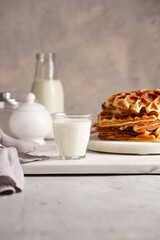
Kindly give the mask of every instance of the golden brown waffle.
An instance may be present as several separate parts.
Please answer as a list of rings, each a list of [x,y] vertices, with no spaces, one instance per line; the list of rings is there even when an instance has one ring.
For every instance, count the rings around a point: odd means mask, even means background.
[[[160,140],[160,123],[159,125],[158,123],[154,125],[150,124],[148,126],[142,125],[129,126],[117,127],[100,127],[97,125],[96,129],[91,133],[99,133],[98,135],[99,139],[104,140],[110,140],[137,141],[148,141],[159,142]],[[137,131],[134,130],[136,129]]]
[[[123,93],[116,94],[109,98],[108,101],[102,104],[102,112],[98,116],[98,123],[94,124],[95,129],[92,133],[99,133],[98,137],[102,140],[117,140],[140,141],[148,141],[159,142],[160,140],[160,89],[150,90],[143,89],[143,90],[134,91]]]
[[[104,133],[99,133],[98,138],[101,140],[108,140],[125,141],[129,141],[146,142],[160,142],[160,138],[155,136],[154,134],[147,134],[149,133],[142,134],[135,136],[133,136],[125,134],[118,134],[120,135],[112,133],[108,134]]]
[[[156,121],[154,120],[160,119],[160,89],[150,90],[143,89],[143,90],[134,91],[123,93],[116,94],[109,98],[107,102],[105,102],[102,106],[103,111],[98,115],[98,121],[100,126],[119,126],[127,124],[131,124],[141,122]]]

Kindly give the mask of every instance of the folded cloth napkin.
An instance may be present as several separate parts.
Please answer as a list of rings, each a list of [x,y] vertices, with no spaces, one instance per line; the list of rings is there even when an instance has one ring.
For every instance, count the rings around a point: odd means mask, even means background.
[[[30,141],[21,140],[15,139],[9,136],[7,136],[0,128],[0,194],[9,194],[19,192],[23,190],[24,180],[24,176],[21,165],[20,163],[24,163],[33,161],[42,160],[46,159],[48,157],[42,156],[34,156],[29,153],[33,151],[37,148],[38,144],[34,142]]]

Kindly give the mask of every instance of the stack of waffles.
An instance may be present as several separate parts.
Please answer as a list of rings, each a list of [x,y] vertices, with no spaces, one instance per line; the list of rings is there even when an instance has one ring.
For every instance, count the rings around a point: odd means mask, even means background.
[[[94,129],[91,133],[98,133],[98,138],[101,140],[109,140],[132,141],[157,142],[160,142],[160,89],[149,90],[144,89],[136,91],[125,92],[113,95],[106,102],[102,104],[102,112],[98,116],[98,122],[93,125]]]

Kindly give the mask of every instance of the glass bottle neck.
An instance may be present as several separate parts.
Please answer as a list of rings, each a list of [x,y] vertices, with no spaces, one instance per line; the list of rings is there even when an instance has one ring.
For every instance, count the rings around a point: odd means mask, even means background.
[[[55,54],[51,53],[46,54],[40,53],[39,52],[36,56],[36,67],[35,76],[35,80],[52,80],[56,78],[55,73]]]

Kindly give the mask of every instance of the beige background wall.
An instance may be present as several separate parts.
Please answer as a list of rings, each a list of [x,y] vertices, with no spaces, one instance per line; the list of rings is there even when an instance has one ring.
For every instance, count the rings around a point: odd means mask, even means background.
[[[22,100],[30,90],[34,76],[35,64],[35,53],[40,52],[56,52],[59,77],[64,85],[66,109],[68,111],[93,112],[95,116],[100,110],[101,103],[105,101],[110,95],[117,92],[144,88],[152,89],[160,87],[160,0],[0,0],[0,91],[10,91],[15,98]]]

